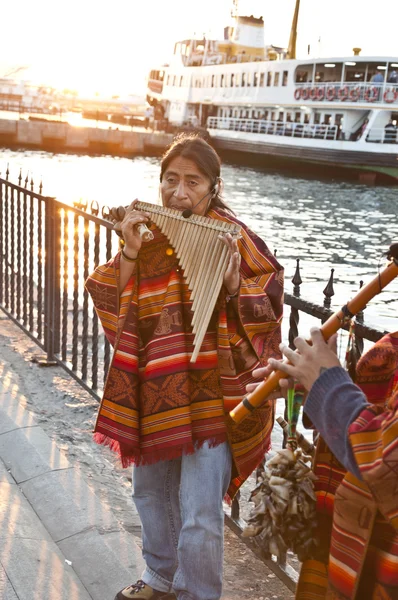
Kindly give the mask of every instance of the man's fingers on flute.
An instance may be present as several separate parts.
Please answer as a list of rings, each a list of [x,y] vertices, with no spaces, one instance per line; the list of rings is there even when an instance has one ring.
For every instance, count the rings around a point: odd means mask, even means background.
[[[288,363],[283,361],[279,361],[275,359],[270,358],[268,361],[269,365],[276,371],[281,371],[292,377],[295,377],[296,371],[294,366]],[[288,347],[288,350],[294,354],[294,352],[292,352]]]
[[[311,338],[312,341],[314,346],[317,345],[325,345],[325,341],[322,333],[320,329],[316,327],[312,327],[310,330]]]
[[[282,353],[288,360],[294,364],[295,358],[297,357],[297,353],[284,344],[280,344],[279,348]]]
[[[294,344],[296,348],[301,354],[303,353],[310,348],[310,346],[306,340],[304,338],[300,337],[296,337],[294,340]]]
[[[272,372],[272,368],[268,365],[267,366],[258,368],[253,370],[252,375],[255,378],[266,378]]]

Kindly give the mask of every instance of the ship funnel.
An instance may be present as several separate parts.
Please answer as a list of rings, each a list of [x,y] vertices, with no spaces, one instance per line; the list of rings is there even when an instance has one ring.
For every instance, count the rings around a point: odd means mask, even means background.
[[[354,56],[359,56],[362,49],[357,47],[354,47],[353,50]]]

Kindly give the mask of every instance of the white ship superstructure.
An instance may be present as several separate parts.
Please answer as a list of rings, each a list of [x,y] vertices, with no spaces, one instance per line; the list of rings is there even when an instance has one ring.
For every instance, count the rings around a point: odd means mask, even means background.
[[[236,27],[225,29],[225,40],[186,40],[176,44],[173,60],[169,66],[152,71],[148,81],[148,100],[161,108],[170,125],[183,126],[189,123],[206,127],[217,149],[223,152],[243,153],[263,160],[264,165],[278,161],[302,164],[307,163],[349,169],[374,176],[378,174],[398,179],[398,56],[360,56],[360,48],[353,48],[353,56],[301,60],[293,58],[298,11],[298,1],[288,50],[263,45],[263,19],[253,17],[236,17]]]

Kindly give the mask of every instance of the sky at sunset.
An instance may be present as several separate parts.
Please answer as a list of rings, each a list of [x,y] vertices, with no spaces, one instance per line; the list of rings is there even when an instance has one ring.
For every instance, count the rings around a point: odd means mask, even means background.
[[[58,87],[77,89],[81,95],[143,93],[145,76],[150,68],[165,63],[172,53],[174,41],[205,33],[209,37],[222,38],[224,26],[229,24],[232,0],[113,0],[109,2],[95,0],[70,0],[60,3],[53,0],[13,0],[2,7],[2,29],[0,39],[0,77],[4,77],[14,69],[24,67],[14,77]],[[398,57],[398,0],[301,0],[298,37],[298,56],[307,57],[307,45],[311,44],[312,56],[351,56],[354,45],[362,48],[362,55],[390,55]],[[287,46],[295,0],[241,0],[239,13],[246,15],[263,16],[265,24],[265,43]]]

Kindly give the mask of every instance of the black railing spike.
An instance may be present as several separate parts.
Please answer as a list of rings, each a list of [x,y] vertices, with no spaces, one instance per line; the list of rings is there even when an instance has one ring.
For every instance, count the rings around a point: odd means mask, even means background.
[[[6,175],[6,179],[8,182],[9,176],[9,163],[7,163]]]
[[[39,187],[39,194],[42,195],[43,188],[42,175],[40,180]]]
[[[292,279],[292,282],[294,286],[293,293],[296,296],[300,296],[300,286],[302,282],[301,276],[300,273],[300,260],[298,257],[296,260],[296,268],[295,273]]]
[[[29,172],[28,172],[25,178],[24,185],[24,186],[26,190],[28,185],[29,179]]]
[[[329,308],[330,308],[332,295],[333,297],[335,293],[333,285],[334,281],[333,279],[334,275],[334,270],[332,267],[330,277],[328,282],[327,285],[323,291],[324,297],[325,295],[324,302],[324,307]]]
[[[31,174],[31,178],[30,183],[31,190],[32,192],[34,191],[34,187],[33,174]]]
[[[18,179],[18,185],[21,186],[22,182],[22,167],[20,167],[20,169]]]
[[[274,249],[274,255],[276,258],[277,254],[277,249]]]
[[[97,201],[96,200],[92,200],[90,207],[91,214],[94,216],[98,216],[99,212],[99,205]]]
[[[101,214],[104,219],[109,219],[110,215],[110,210],[109,206],[105,205],[104,205],[101,210]]]

